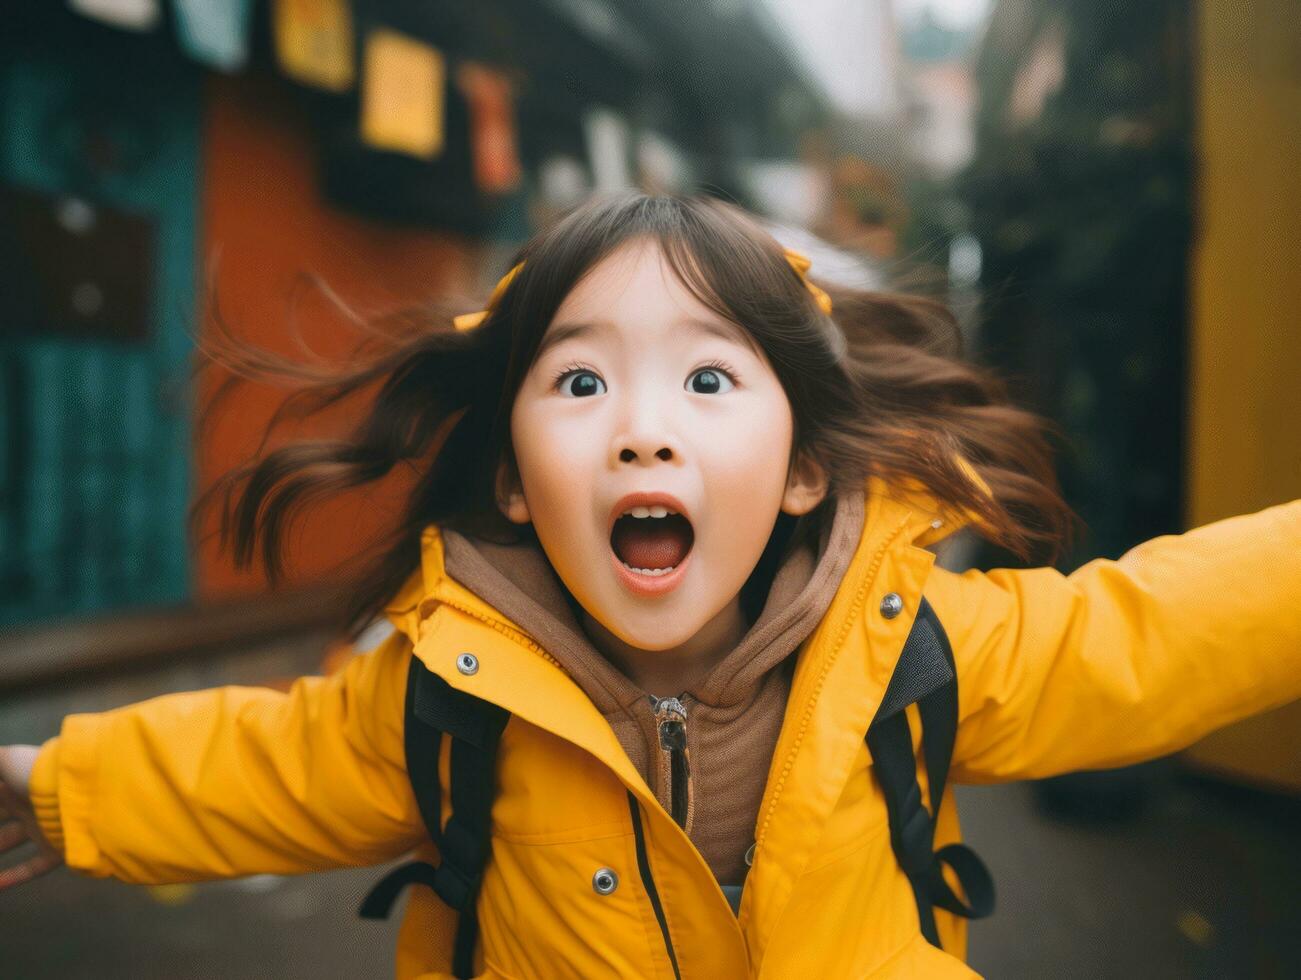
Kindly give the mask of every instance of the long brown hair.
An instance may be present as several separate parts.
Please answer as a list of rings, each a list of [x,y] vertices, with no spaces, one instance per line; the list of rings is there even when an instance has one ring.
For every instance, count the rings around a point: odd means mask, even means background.
[[[831,499],[841,492],[861,489],[869,475],[918,481],[944,506],[979,516],[986,538],[1026,560],[1044,551],[1053,561],[1072,538],[1074,515],[1060,495],[1047,438],[1052,423],[1010,405],[1004,383],[987,370],[963,361],[956,319],[942,303],[922,296],[852,288],[819,281],[833,299],[833,321],[822,313],[774,238],[744,210],[717,199],[627,192],[593,198],[525,244],[511,261],[525,263],[485,320],[473,330],[456,330],[447,305],[365,326],[366,337],[346,366],[307,364],[254,348],[235,338],[215,315],[213,332],[201,341],[201,353],[239,377],[280,383],[293,389],[269,427],[290,415],[310,415],[356,396],[368,404],[350,433],[336,440],[305,440],[271,451],[225,474],[194,504],[192,523],[213,500],[221,499],[220,539],[242,569],[260,556],[272,584],[283,576],[283,547],[290,520],[310,503],[380,480],[400,466],[410,471],[410,492],[390,531],[359,564],[342,625],[354,634],[376,615],[418,565],[421,533],[432,522],[495,541],[514,541],[525,532],[505,519],[495,503],[498,464],[514,465],[508,430],[513,401],[559,304],[584,274],[621,244],[642,236],[656,239],[680,281],[706,306],[746,329],[768,359],[790,402],[795,428],[792,454],[808,452],[828,470]],[[953,459],[956,452],[971,464],[992,490],[992,498],[976,488]]]

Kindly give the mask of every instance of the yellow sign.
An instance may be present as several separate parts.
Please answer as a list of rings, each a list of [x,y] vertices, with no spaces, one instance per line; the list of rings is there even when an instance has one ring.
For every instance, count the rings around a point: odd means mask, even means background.
[[[275,46],[281,67],[287,75],[299,82],[334,91],[346,91],[354,82],[354,48],[352,23],[347,0],[275,0],[273,26]]]
[[[431,159],[441,154],[444,143],[444,92],[446,65],[443,55],[430,45],[388,29],[378,29],[367,35],[362,83],[361,138],[374,147]]]

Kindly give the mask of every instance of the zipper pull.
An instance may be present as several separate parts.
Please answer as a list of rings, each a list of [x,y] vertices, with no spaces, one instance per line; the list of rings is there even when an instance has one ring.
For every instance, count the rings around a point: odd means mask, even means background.
[[[654,709],[660,745],[667,758],[667,782],[669,798],[668,810],[676,823],[689,833],[694,809],[686,731],[687,709],[681,698],[686,694],[678,697],[657,698],[649,696]]]
[[[687,715],[685,706],[678,697],[667,697],[653,700],[661,748],[667,750],[686,750],[686,737],[685,726]]]

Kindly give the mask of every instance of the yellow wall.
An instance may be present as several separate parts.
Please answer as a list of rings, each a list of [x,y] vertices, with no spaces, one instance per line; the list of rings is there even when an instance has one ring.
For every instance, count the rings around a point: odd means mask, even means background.
[[[1199,177],[1195,203],[1199,237],[1193,256],[1188,527],[1301,497],[1301,4],[1293,0],[1202,0],[1197,14],[1195,94]],[[1207,768],[1240,774],[1249,780],[1301,790],[1301,702],[1208,739],[1187,754],[1191,760]]]

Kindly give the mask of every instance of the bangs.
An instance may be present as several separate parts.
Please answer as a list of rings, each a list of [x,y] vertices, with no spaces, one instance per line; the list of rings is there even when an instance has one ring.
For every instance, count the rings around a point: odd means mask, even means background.
[[[783,247],[765,228],[736,207],[713,198],[681,198],[625,192],[600,199],[566,217],[525,251],[525,267],[502,299],[502,318],[523,360],[517,371],[532,363],[545,332],[565,296],[594,267],[617,250],[637,240],[655,241],[675,277],[706,309],[739,328],[747,346],[771,359],[783,360],[776,348],[823,329],[822,318],[801,278],[786,259]]]

